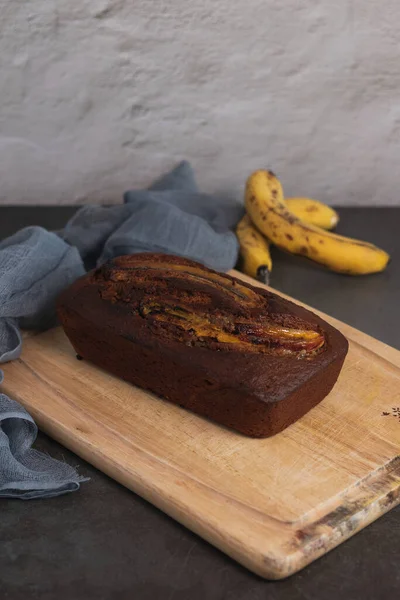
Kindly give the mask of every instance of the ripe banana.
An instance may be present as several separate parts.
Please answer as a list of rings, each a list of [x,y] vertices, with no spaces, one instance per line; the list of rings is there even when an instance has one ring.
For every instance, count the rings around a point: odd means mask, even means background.
[[[271,242],[282,249],[292,253],[305,256],[337,272],[354,275],[365,274],[382,271],[387,265],[390,257],[386,252],[371,244],[331,233],[309,224],[297,218],[285,205],[282,187],[279,181],[271,171],[260,170],[253,173],[247,180],[245,198],[246,209],[252,221],[260,231],[269,238]]]
[[[242,260],[242,269],[244,273],[264,283],[268,284],[270,275],[272,268],[272,260],[270,252],[270,243],[257,229],[252,223],[247,214],[239,223],[237,227],[237,235],[240,245],[240,252]],[[336,226],[339,219],[338,214],[331,208],[321,202],[306,198],[289,198],[284,201],[293,213],[307,222],[325,229],[330,229]]]
[[[338,223],[339,219],[338,213],[330,207],[319,201],[307,198],[299,197],[294,197],[292,198],[285,198],[284,201],[290,211],[300,219],[312,225],[328,230],[335,228]]]
[[[268,240],[257,230],[251,222],[249,217],[246,213],[237,226],[236,232],[240,246],[240,252],[242,260],[242,269],[244,273],[266,284],[269,282],[269,275],[272,269],[272,262]]]

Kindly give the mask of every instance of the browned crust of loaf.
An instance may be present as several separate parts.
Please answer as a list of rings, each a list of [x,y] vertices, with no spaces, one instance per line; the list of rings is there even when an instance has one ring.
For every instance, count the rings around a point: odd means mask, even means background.
[[[295,322],[299,319],[321,329],[325,336],[325,350],[309,360],[246,352],[224,351],[207,347],[188,347],[174,339],[165,339],[149,331],[146,320],[129,312],[129,302],[126,306],[102,300],[96,280],[98,273],[92,272],[77,281],[61,295],[58,304],[59,318],[76,352],[100,367],[134,384],[195,412],[250,436],[265,437],[275,434],[294,422],[324,398],[332,388],[338,376],[347,352],[348,343],[342,334],[311,312],[264,290],[239,282],[254,292],[275,311],[292,316]],[[162,255],[151,255],[153,261],[199,266],[206,273],[210,271],[189,260]],[[134,255],[130,260],[138,264],[149,259],[148,255]],[[105,267],[112,270],[114,264],[123,261],[123,256]],[[227,282],[237,281],[226,275]],[[218,307],[218,294],[213,300]]]

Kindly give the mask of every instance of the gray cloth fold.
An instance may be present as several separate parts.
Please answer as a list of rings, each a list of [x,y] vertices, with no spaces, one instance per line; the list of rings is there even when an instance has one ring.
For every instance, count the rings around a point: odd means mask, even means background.
[[[77,490],[81,482],[87,479],[77,476],[75,469],[67,464],[52,458],[32,448],[38,429],[32,418],[22,406],[5,395],[0,393],[0,497],[27,499],[52,497]]]
[[[62,231],[58,233],[63,240],[78,249],[87,270],[92,268],[118,255],[155,251],[182,256],[190,258],[218,271],[227,271],[235,265],[238,253],[238,243],[235,235],[231,230],[242,216],[244,208],[241,204],[199,193],[191,165],[187,161],[183,161],[174,169],[155,182],[148,190],[129,190],[124,195],[124,204],[110,207],[98,206],[86,206],[79,210]]]
[[[238,243],[232,229],[243,214],[243,205],[200,193],[190,164],[184,160],[173,170],[154,182],[148,190],[132,190],[125,193],[123,204],[115,206],[85,206],[77,212],[62,231],[51,232],[39,227],[27,227],[0,243],[0,363],[15,359],[20,355],[22,342],[20,328],[45,329],[55,324],[55,299],[61,291],[86,271],[118,255],[152,251],[173,254],[190,258],[219,271],[225,271],[235,266],[238,253]],[[46,497],[78,489],[80,479],[74,469],[42,455],[30,447],[36,436],[36,427],[27,412],[14,401],[1,393],[0,398],[0,495],[24,498]]]
[[[81,258],[77,249],[69,245],[55,234],[38,227],[27,227],[0,243],[0,363],[19,357],[21,349],[21,338],[18,325],[24,328],[45,329],[55,324],[55,299],[62,290],[85,272]]]

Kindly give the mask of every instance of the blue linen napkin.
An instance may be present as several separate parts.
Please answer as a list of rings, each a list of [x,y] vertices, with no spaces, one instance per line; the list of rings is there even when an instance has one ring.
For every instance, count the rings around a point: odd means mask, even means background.
[[[226,271],[235,266],[238,253],[238,242],[232,230],[243,214],[243,206],[199,192],[191,165],[185,160],[173,170],[154,182],[148,190],[128,190],[124,196],[124,203],[116,206],[85,206],[77,212],[61,231],[50,232],[40,227],[27,227],[0,243],[0,363],[15,359],[20,355],[22,343],[20,328],[33,329],[45,329],[56,324],[55,301],[60,292],[88,270],[116,256],[140,252],[155,251],[187,257],[219,271]],[[31,447],[38,429],[24,408],[4,394],[0,394],[0,497],[16,497],[25,499],[54,496],[78,489],[82,479],[72,467],[43,455]]]

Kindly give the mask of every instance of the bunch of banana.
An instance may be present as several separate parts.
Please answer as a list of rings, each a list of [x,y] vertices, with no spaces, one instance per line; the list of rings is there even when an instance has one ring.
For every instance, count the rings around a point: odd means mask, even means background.
[[[329,230],[336,226],[339,217],[334,210],[320,202],[305,198],[291,198],[284,200],[281,183],[271,171],[260,170],[253,173],[247,181],[245,197],[246,214],[237,226],[237,233],[241,251],[243,272],[267,284],[272,265],[269,247],[270,242],[288,252],[308,257],[336,272],[355,275],[372,273],[382,271],[389,261],[389,255],[384,251],[371,244],[331,233]]]

